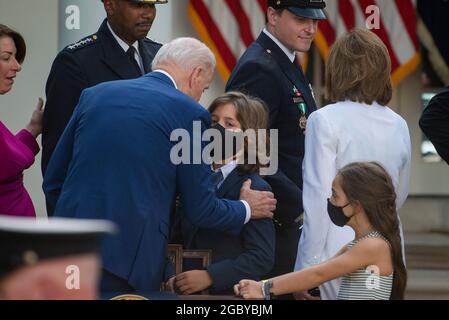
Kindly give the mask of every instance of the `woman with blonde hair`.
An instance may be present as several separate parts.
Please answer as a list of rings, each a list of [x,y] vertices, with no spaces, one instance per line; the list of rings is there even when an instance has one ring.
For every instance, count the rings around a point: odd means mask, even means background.
[[[378,36],[367,30],[355,29],[336,42],[331,50],[326,68],[326,87],[328,98],[333,103],[312,114],[308,121],[306,132],[305,151],[303,170],[303,199],[305,212],[303,232],[298,247],[298,252],[295,270],[299,270],[319,264],[333,257],[343,246],[354,238],[354,232],[348,227],[342,228],[335,226],[329,218],[327,208],[332,182],[338,171],[346,165],[353,162],[376,161],[383,165],[391,177],[397,194],[396,209],[401,208],[408,196],[411,158],[411,144],[408,126],[404,119],[387,106],[392,97],[391,70],[391,61],[387,48]],[[321,298],[333,300],[338,295],[341,279],[320,285]],[[306,293],[297,294],[298,299],[311,299]]]

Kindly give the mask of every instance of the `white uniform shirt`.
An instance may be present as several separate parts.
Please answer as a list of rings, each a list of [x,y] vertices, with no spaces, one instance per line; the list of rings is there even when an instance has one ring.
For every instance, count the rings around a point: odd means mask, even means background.
[[[143,60],[140,54],[139,47],[139,43],[140,42],[136,41],[131,45],[134,47],[135,51],[134,58],[138,64],[139,67],[143,75],[144,73]],[[113,30],[108,21],[107,25],[110,31],[120,46],[124,51],[126,53],[130,47],[127,43],[120,38]]]
[[[411,164],[411,145],[409,129],[404,119],[390,109],[376,103],[370,105],[346,101],[327,106],[315,112],[309,117],[306,131],[305,150],[305,156],[303,166],[303,201],[305,213],[303,231],[298,247],[298,252],[295,270],[300,270],[324,262],[335,256],[338,251],[355,237],[353,230],[349,227],[340,228],[332,223],[327,212],[327,199],[331,197],[332,183],[338,171],[346,165],[355,162],[376,161],[383,165],[392,178],[397,195],[397,209],[401,208],[408,196]],[[340,280],[334,280],[320,287],[323,299],[335,300],[339,291]]]

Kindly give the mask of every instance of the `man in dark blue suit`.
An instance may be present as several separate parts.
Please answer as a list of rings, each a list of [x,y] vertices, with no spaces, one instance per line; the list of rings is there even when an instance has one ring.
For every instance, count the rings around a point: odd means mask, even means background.
[[[70,45],[60,52],[54,62],[46,86],[47,103],[45,108],[42,141],[42,171],[44,176],[53,152],[79,100],[81,92],[85,89],[107,81],[136,78],[151,71],[151,62],[162,45],[152,41],[146,37],[156,16],[155,4],[167,3],[167,0],[132,0],[128,1],[116,0],[103,0],[107,16],[96,34],[87,37],[74,44]],[[48,208],[49,214],[52,213],[53,208]]]
[[[255,43],[251,45],[239,61],[231,76],[225,90],[238,90],[260,98],[268,105],[270,112],[270,129],[277,129],[279,134],[279,170],[276,174],[266,179],[271,186],[278,200],[277,210],[275,214],[276,240],[276,253],[275,266],[271,276],[275,276],[293,271],[295,263],[300,234],[301,218],[303,213],[302,198],[302,163],[304,155],[304,146],[305,130],[308,116],[317,109],[311,86],[301,70],[296,58],[297,52],[305,52],[309,50],[317,30],[318,20],[327,19],[323,10],[325,6],[324,1],[298,0],[268,0],[267,25]]]
[[[449,87],[446,87],[443,91],[434,97],[430,102],[428,106],[425,110],[420,120],[420,126],[421,128],[428,138],[434,145],[440,156],[449,164]]]
[[[44,191],[48,202],[55,207],[55,216],[82,218],[100,218],[113,221],[120,227],[120,234],[104,241],[101,248],[104,267],[102,286],[102,292],[146,292],[159,291],[163,275],[169,232],[171,207],[178,190],[185,213],[191,222],[200,226],[224,230],[237,234],[251,218],[271,218],[276,202],[272,193],[249,190],[250,182],[246,182],[240,193],[242,201],[227,201],[216,198],[212,184],[210,167],[202,161],[192,162],[205,146],[203,142],[195,140],[194,130],[194,122],[201,124],[201,134],[210,127],[211,119],[207,110],[197,103],[212,80],[215,61],[213,54],[205,45],[194,39],[185,38],[175,40],[161,48],[153,62],[153,72],[138,79],[108,82],[85,90],[75,111],[55,151],[44,179]],[[183,131],[195,141],[187,144],[191,150],[183,150],[182,155],[188,158],[177,165],[177,153],[173,154],[177,132]]]

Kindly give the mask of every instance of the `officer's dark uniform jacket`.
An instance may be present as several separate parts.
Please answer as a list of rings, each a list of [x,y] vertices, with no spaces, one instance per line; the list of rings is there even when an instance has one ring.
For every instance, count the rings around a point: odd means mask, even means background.
[[[301,111],[294,99],[299,91],[307,105],[306,118],[317,108],[310,85],[298,64],[291,62],[287,56],[275,42],[262,32],[258,39],[248,49],[238,63],[231,76],[226,88],[227,91],[238,90],[264,100],[269,109],[270,117],[270,128],[279,130],[279,169],[277,174],[266,178],[273,190],[278,201],[275,217],[276,233],[276,260],[273,275],[285,273],[293,271],[300,233],[300,216],[303,212],[302,199],[302,165],[304,154],[305,131],[300,128]]]
[[[42,139],[43,152],[42,157],[42,170],[44,175],[53,152],[77,104],[83,90],[103,82],[124,79],[132,79],[141,76],[136,69],[129,57],[120,46],[107,26],[107,20],[104,21],[96,34],[87,37],[74,44],[68,46],[58,54],[53,64],[46,86],[47,101],[44,116],[44,127]],[[139,52],[142,58],[145,73],[150,72],[153,59],[162,45],[146,38],[139,41]]]

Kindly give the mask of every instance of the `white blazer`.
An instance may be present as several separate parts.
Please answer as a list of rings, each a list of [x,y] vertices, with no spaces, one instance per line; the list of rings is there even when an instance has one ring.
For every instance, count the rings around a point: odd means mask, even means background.
[[[346,101],[327,106],[313,113],[308,120],[305,143],[305,154],[303,166],[303,203],[305,212],[303,229],[299,244],[295,270],[300,270],[324,262],[335,256],[338,251],[355,237],[353,230],[349,227],[341,228],[334,225],[331,221],[327,212],[327,199],[331,197],[332,182],[336,175],[338,170],[353,162],[376,161],[382,164],[391,176],[397,193],[397,209],[401,208],[408,196],[411,164],[411,143],[409,129],[404,119],[389,108],[376,103],[370,105]],[[340,280],[335,280],[320,287],[323,299],[330,300],[336,299],[340,284]],[[403,238],[401,226],[401,237]]]

